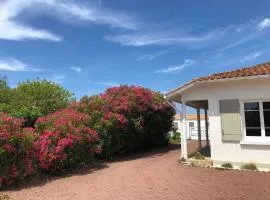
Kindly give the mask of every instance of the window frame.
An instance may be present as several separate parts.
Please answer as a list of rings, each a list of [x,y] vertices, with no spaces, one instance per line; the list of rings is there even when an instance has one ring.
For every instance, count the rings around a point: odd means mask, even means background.
[[[173,122],[174,126],[173,125],[174,129],[180,130],[179,129],[179,122],[177,121],[175,121]],[[177,127],[175,126],[177,123]]]
[[[189,128],[195,128],[195,122],[193,121],[191,121],[187,124],[189,124]],[[193,126],[190,126],[190,124],[193,124]]]
[[[240,108],[241,122],[242,120],[241,127],[243,132],[243,136],[242,140],[250,142],[270,142],[270,136],[265,136],[265,128],[264,117],[263,102],[270,102],[270,99],[251,99],[247,100],[240,100]],[[261,131],[261,136],[247,136],[246,134],[246,130],[245,113],[244,104],[246,103],[250,103],[253,102],[258,102],[259,104],[260,121]]]

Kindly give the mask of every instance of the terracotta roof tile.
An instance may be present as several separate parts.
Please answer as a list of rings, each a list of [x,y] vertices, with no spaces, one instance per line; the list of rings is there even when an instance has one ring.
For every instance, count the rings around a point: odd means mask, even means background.
[[[194,82],[204,81],[221,79],[234,78],[245,77],[249,76],[266,75],[270,75],[270,62],[266,63],[260,64],[250,67],[247,67],[240,69],[230,71],[219,73],[209,75],[209,76],[197,78],[198,79],[193,79],[193,83]]]
[[[187,120],[197,120],[197,114],[187,114],[186,116]],[[174,120],[180,120],[181,119],[181,115],[180,114],[176,114],[174,117]],[[205,119],[205,115],[201,114],[200,117],[201,120],[204,120]]]
[[[224,79],[240,78],[247,77],[251,76],[268,75],[270,76],[270,62],[265,62],[267,63],[264,63],[249,67],[245,67],[243,68],[225,72],[213,74],[203,77],[196,78],[173,90],[168,93],[169,94],[179,89],[185,88],[187,86],[193,83],[205,81],[217,80]]]

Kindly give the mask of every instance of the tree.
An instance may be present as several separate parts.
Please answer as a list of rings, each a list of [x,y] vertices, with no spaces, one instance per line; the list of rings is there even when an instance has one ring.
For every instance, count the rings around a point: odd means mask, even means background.
[[[46,115],[55,111],[62,108],[65,108],[69,102],[75,101],[74,95],[56,83],[46,80],[41,80],[37,79],[35,80],[28,80],[21,83],[15,88],[11,92],[12,97],[7,104],[10,105],[7,110],[6,107],[4,111],[8,112],[12,115],[21,118],[25,118],[26,122],[25,126],[33,126],[35,121],[38,117]]]
[[[9,110],[10,108],[10,104],[9,106],[12,96],[12,91],[10,87],[8,87],[7,80],[5,76],[0,76],[0,111],[5,111],[5,112]]]
[[[3,76],[0,76],[0,103],[8,103],[10,99],[10,94],[9,94],[11,89],[9,88],[7,84],[7,80],[5,76],[1,77]]]

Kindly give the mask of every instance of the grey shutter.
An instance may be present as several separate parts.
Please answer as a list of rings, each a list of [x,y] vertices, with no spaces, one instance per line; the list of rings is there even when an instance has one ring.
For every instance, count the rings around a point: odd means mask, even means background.
[[[241,124],[240,107],[239,100],[235,99],[231,99],[233,100],[220,100],[219,105],[220,103],[220,114],[221,120],[222,136],[222,140],[225,141],[241,141],[242,136],[241,135]]]

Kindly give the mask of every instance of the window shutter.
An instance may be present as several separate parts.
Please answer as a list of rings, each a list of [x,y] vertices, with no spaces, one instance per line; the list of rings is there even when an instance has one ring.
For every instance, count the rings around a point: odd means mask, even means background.
[[[220,100],[219,105],[220,103],[220,114],[221,120],[222,136],[222,140],[225,141],[241,141],[242,136],[241,135],[241,124],[240,107],[239,100],[235,99],[231,99],[233,100]]]

